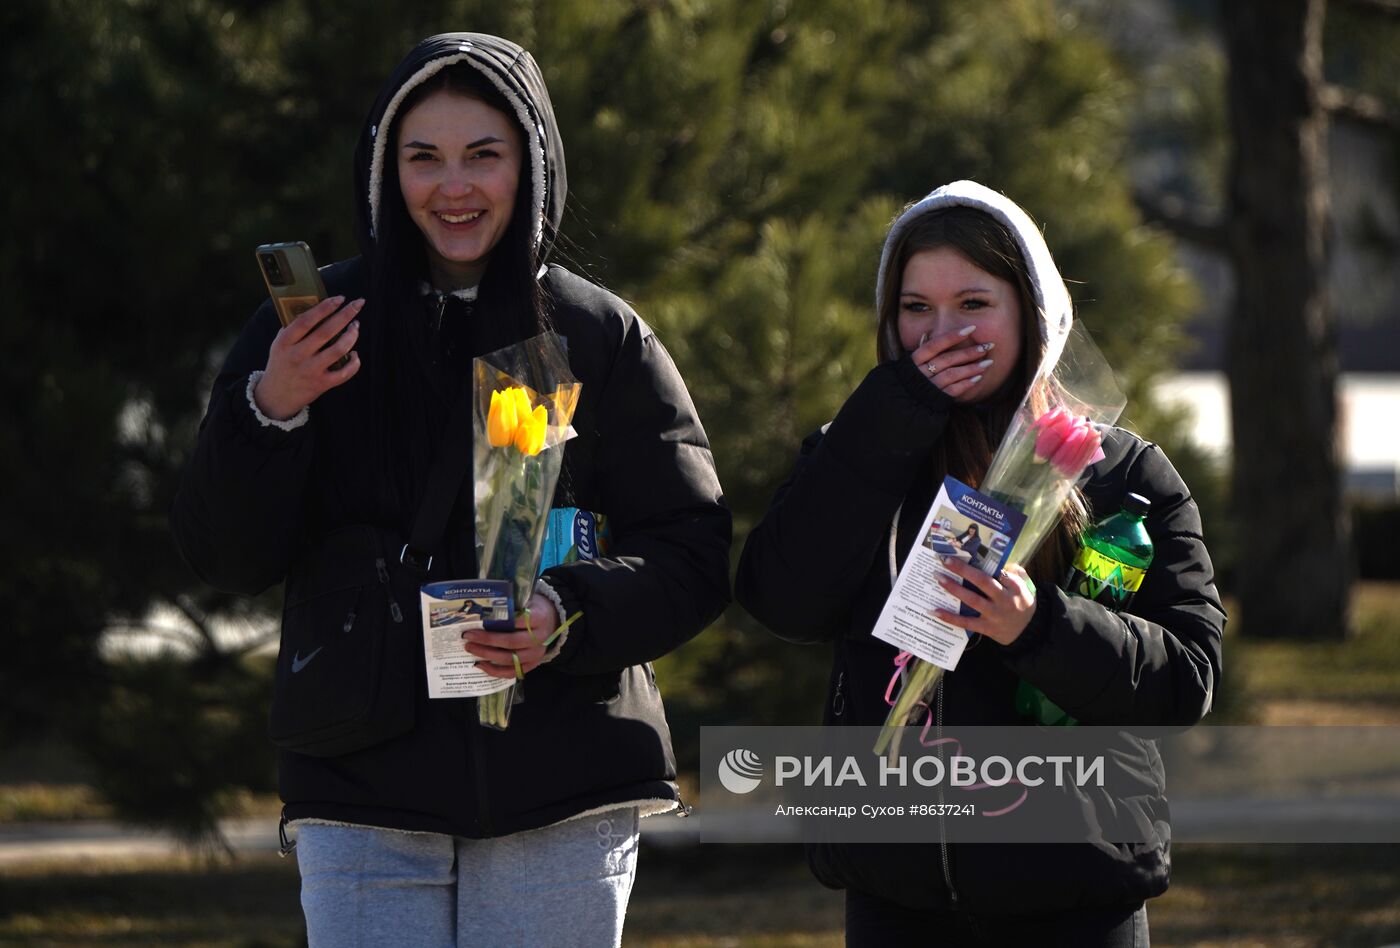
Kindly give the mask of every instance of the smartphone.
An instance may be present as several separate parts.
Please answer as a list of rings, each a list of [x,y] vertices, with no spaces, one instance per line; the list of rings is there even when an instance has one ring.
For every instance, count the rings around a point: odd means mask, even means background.
[[[255,254],[266,285],[282,326],[290,324],[296,317],[325,299],[326,291],[309,246],[303,241],[264,244],[257,247]],[[348,354],[332,365],[331,369],[338,369],[349,362]]]

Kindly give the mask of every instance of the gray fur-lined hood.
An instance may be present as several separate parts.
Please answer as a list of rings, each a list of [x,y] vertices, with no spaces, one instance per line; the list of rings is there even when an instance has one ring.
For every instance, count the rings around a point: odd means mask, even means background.
[[[356,236],[361,252],[370,256],[383,196],[381,192],[388,134],[400,102],[415,87],[446,66],[467,62],[490,80],[515,107],[517,120],[525,134],[529,156],[529,176],[537,215],[534,231],[541,261],[548,255],[561,223],[567,192],[564,152],[554,112],[540,69],[531,55],[519,45],[492,35],[472,33],[445,33],[423,40],[400,62],[382,88],[367,117],[355,151],[354,166],[356,189]]]

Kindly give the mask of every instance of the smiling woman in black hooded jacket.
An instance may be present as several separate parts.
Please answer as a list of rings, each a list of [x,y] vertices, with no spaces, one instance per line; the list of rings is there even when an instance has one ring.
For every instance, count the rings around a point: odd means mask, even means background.
[[[285,820],[295,829],[311,945],[617,944],[634,873],[638,819],[680,806],[668,728],[649,663],[704,629],[727,604],[730,527],[706,438],[682,380],[658,339],[619,297],[544,260],[557,234],[567,191],[562,143],[539,68],[526,50],[496,37],[463,33],[430,37],[412,50],[391,76],[368,115],[355,155],[358,256],[321,271],[331,298],[283,329],[267,303],[249,321],[217,378],[195,452],[172,510],[172,528],[189,563],[212,586],[251,595],[286,579],[287,595],[273,719]],[[561,335],[582,390],[554,504],[606,514],[612,533],[606,555],[546,570],[530,603],[531,631],[469,634],[466,647],[489,673],[508,678],[519,660],[527,694],[503,732],[480,727],[474,701],[428,699],[416,606],[420,583],[476,576],[471,478],[449,493],[450,515],[430,559],[402,555],[429,487],[437,448],[477,356],[549,330]],[[319,650],[293,648],[288,632],[308,616],[321,617]],[[540,643],[565,616],[582,615],[547,651]],[[372,683],[347,698],[345,668]]]

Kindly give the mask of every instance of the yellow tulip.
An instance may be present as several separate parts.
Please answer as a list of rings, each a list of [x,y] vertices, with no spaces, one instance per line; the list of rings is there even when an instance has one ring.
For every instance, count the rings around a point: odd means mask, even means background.
[[[547,411],[543,405],[535,407],[533,411],[524,417],[515,432],[514,443],[516,448],[528,457],[539,454],[544,445],[548,415]]]
[[[508,392],[514,401],[517,419],[517,424],[523,424],[532,412],[531,392],[523,387],[511,387]]]
[[[504,447],[511,444],[518,424],[518,415],[515,401],[510,395],[509,390],[504,393],[498,390],[492,392],[488,414],[487,427],[488,442],[494,447]]]

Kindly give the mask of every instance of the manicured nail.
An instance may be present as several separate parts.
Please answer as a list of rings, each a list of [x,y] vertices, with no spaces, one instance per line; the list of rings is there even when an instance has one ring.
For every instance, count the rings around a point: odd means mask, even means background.
[[[350,325],[350,328],[357,332],[358,332],[360,327],[359,320],[355,318]],[[992,360],[986,360],[987,364]]]
[[[985,369],[993,364],[994,360],[989,358],[981,361],[977,364],[977,368]]]
[[[968,380],[969,384],[979,382],[983,377],[980,373],[979,375],[975,376]]]
[[[985,352],[989,351],[995,347],[995,343],[992,342],[982,343],[980,348]]]
[[[974,325],[970,325],[959,330],[958,335],[964,337],[973,333],[978,328]]]
[[[919,346],[924,345],[927,341],[929,337],[930,333],[926,330],[921,336],[919,340]]]
[[[344,303],[345,299],[344,295],[337,295],[330,300],[338,306],[343,303]]]

